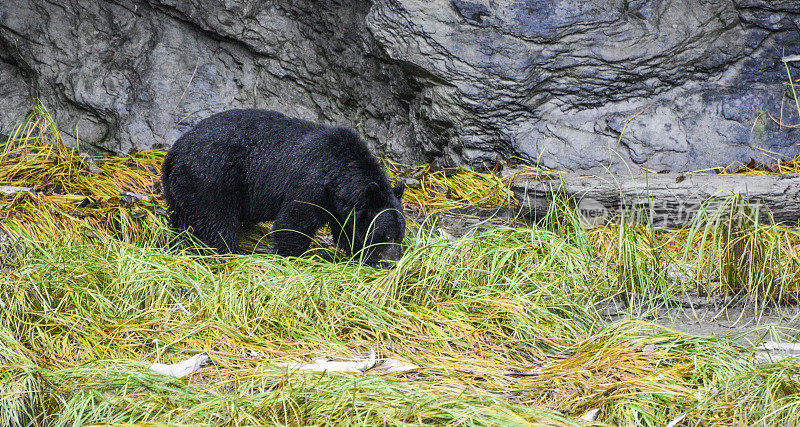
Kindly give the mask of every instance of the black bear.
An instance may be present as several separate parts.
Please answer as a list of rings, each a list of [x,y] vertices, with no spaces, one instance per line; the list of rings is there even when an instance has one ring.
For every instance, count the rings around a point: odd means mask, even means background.
[[[311,238],[320,227],[329,224],[338,245],[351,255],[360,253],[367,265],[381,265],[383,260],[399,260],[402,255],[400,244],[405,233],[405,222],[400,201],[404,190],[403,184],[393,188],[381,166],[358,135],[346,128],[327,126],[287,116],[277,112],[253,109],[239,109],[221,112],[203,120],[179,138],[166,155],[162,170],[164,196],[170,209],[170,226],[178,230],[189,230],[204,243],[220,253],[239,252],[237,237],[239,229],[264,221],[274,221],[270,238],[276,253],[285,256],[299,256],[309,248]]]

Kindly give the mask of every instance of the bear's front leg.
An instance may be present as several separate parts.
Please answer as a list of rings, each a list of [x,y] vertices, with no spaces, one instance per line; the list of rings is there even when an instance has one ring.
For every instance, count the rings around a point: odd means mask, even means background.
[[[352,230],[349,234],[344,232],[344,228],[352,228],[352,224],[348,225],[342,224],[335,218],[332,218],[329,223],[334,241],[335,241],[337,246],[343,250],[349,255],[352,255],[352,241],[351,243],[352,235]]]
[[[312,238],[318,229],[322,226],[323,220],[318,213],[318,209],[313,204],[297,201],[293,201],[284,206],[278,213],[272,227],[271,236],[275,253],[282,256],[299,256],[308,250]]]

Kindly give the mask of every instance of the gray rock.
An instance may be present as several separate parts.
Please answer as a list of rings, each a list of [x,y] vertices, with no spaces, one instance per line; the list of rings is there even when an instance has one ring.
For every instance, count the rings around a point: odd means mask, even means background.
[[[421,184],[419,180],[414,178],[405,178],[404,183],[407,187],[414,188],[420,188]]]
[[[690,0],[628,1],[568,1],[498,2],[486,0],[429,1],[396,0],[376,2],[367,18],[369,28],[394,60],[415,71],[429,100],[429,119],[452,124],[441,154],[456,163],[481,161],[511,154],[548,167],[571,170],[628,170],[645,166],[658,170],[693,170],[773,156],[798,156],[798,131],[782,128],[762,112],[767,112],[780,121],[781,103],[785,103],[783,122],[793,124],[800,122],[793,100],[788,99],[782,83],[789,79],[780,60],[783,49],[796,54],[800,19],[797,2],[735,1],[698,2]]]
[[[739,162],[800,155],[797,129],[775,123],[800,124],[781,54],[800,54],[800,5],[790,0],[722,0],[703,2],[688,0],[616,0],[499,2],[492,0],[331,0],[327,1],[93,0],[19,0],[0,4],[0,134],[8,134],[38,96],[49,107],[68,140],[80,139],[80,146],[118,153],[170,145],[183,130],[215,112],[234,107],[270,108],[307,119],[349,126],[359,131],[377,152],[405,163],[435,162],[445,166],[491,167],[500,161],[516,158],[548,167],[570,170],[693,170]],[[800,76],[795,62],[789,66],[795,78]]]
[[[407,98],[414,84],[399,68],[383,61],[384,57],[364,25],[370,3],[356,0],[316,2],[175,0],[128,1],[70,0],[55,2],[40,0],[19,0],[0,4],[0,134],[4,132],[20,119],[38,96],[54,115],[66,139],[86,147],[123,154],[135,149],[166,148],[187,128],[215,112],[236,107],[270,108],[311,120],[349,126],[358,130],[379,152],[405,162],[423,162],[413,134]]]

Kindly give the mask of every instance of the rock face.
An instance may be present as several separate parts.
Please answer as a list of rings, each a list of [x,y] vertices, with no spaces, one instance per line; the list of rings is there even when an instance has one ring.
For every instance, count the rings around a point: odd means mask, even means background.
[[[691,170],[800,154],[800,118],[782,56],[800,54],[800,3],[788,0],[586,0],[429,0],[224,1],[220,0],[59,1],[17,0],[0,4],[0,133],[6,133],[38,96],[53,112],[62,130],[86,144],[117,153],[171,144],[186,127],[217,111],[237,107],[270,108],[308,119],[354,127],[381,153],[400,161],[491,166],[500,160],[516,158],[564,170]],[[800,70],[789,62],[789,72],[800,79]]]
[[[368,17],[369,27],[392,58],[428,79],[423,90],[431,101],[429,116],[440,122],[453,124],[447,146],[461,145],[467,159],[494,152],[511,153],[559,169],[597,169],[605,166],[617,171],[643,164],[655,169],[691,170],[765,157],[758,147],[785,155],[798,155],[798,131],[782,130],[763,111],[771,113],[779,122],[781,105],[785,103],[783,122],[798,124],[797,107],[785,95],[786,70],[780,61],[783,48],[797,50],[800,2],[660,0],[656,1],[516,1],[462,0],[426,2],[396,0],[376,3]]]
[[[53,0],[17,0],[0,2],[0,112],[0,133],[7,133],[38,96],[54,115],[63,133],[79,138],[81,146],[91,145],[119,154],[135,149],[168,147],[189,126],[220,110],[240,107],[276,109],[293,116],[356,128],[383,154],[408,161],[421,162],[409,115],[408,100],[414,96],[415,84],[397,67],[385,62],[365,23],[370,3],[356,0],[313,2],[303,0],[289,1],[153,0],[149,1]]]

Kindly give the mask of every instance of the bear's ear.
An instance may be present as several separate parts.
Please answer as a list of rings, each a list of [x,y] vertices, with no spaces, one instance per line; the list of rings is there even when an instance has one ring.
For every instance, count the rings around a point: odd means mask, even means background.
[[[380,204],[381,198],[380,186],[375,182],[370,182],[364,190],[361,204],[365,207],[370,207],[375,205]]]
[[[393,188],[394,195],[398,198],[396,199],[400,200],[401,199],[403,194],[406,187],[404,181],[402,181],[397,185]]]

